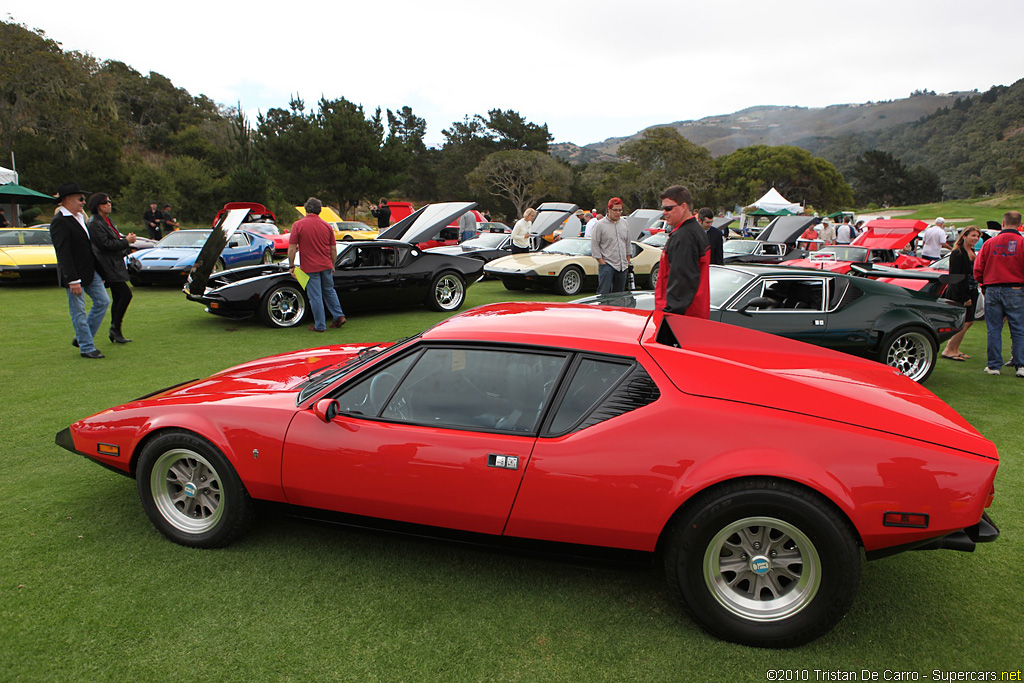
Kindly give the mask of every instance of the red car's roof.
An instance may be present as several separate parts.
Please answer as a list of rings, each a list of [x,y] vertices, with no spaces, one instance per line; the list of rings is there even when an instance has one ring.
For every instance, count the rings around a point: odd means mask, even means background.
[[[890,249],[899,250],[908,244],[922,231],[928,226],[923,220],[897,219],[877,219],[868,222],[865,226],[865,230],[851,243],[855,246],[863,246],[876,249]]]

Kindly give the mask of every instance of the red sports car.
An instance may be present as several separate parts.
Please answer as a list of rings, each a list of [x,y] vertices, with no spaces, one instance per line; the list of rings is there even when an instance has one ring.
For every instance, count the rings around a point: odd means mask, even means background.
[[[174,542],[193,547],[225,546],[251,525],[254,501],[272,501],[353,523],[504,545],[637,553],[663,562],[671,589],[704,628],[723,638],[755,646],[789,647],[829,631],[847,612],[859,587],[862,561],[916,547],[970,549],[999,535],[984,512],[992,501],[998,458],[995,447],[936,396],[888,366],[754,331],[692,318],[569,304],[521,303],[479,307],[396,344],[327,346],[258,360],[152,394],[76,422],[56,436],[57,444],[135,479],[143,507],[159,531]]]
[[[928,265],[932,261],[907,254],[901,253],[902,249],[912,242],[927,225],[924,221],[905,219],[878,219],[867,222],[865,229],[850,245],[822,245],[807,258],[786,261],[784,265],[827,270],[842,273],[849,273],[853,263],[869,263],[900,268],[914,268]]]

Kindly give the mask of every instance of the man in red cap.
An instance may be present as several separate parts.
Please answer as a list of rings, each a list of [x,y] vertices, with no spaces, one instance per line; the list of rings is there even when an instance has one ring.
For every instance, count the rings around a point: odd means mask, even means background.
[[[692,213],[692,195],[686,187],[675,185],[666,189],[661,195],[663,216],[670,226],[671,232],[661,258],[655,293],[655,310],[670,313],[709,318],[710,314],[710,300],[709,277],[710,251],[707,236]]]
[[[616,196],[608,201],[608,214],[596,223],[591,233],[592,256],[599,262],[597,294],[603,294],[626,291],[628,278],[628,270],[630,262],[630,246],[627,222],[622,218],[624,208],[622,200]]]

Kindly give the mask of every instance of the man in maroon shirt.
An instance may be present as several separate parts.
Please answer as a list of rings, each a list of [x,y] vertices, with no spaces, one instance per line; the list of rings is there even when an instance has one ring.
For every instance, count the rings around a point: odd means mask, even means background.
[[[301,268],[309,277],[306,289],[315,324],[308,326],[311,331],[326,332],[325,304],[333,319],[331,328],[338,328],[346,322],[333,282],[333,272],[337,251],[336,239],[332,228],[319,215],[323,205],[319,199],[310,197],[305,204],[306,216],[295,222],[289,235],[288,261],[294,273],[296,252],[301,253]]]
[[[1024,339],[1024,237],[1020,232],[1022,217],[1020,212],[1011,211],[1004,214],[1001,232],[995,237],[986,240],[974,263],[975,279],[983,289],[985,297],[985,318],[987,329],[987,364],[984,370],[988,375],[999,375],[1003,364],[1002,351],[1002,329],[1004,316],[1009,324],[1011,339],[1012,358],[1016,368],[1016,377],[1024,377]]]
[[[661,195],[663,215],[672,230],[661,257],[655,295],[655,310],[704,318],[710,318],[709,270],[710,252],[707,235],[692,212],[692,198],[688,188],[676,185],[668,187]]]

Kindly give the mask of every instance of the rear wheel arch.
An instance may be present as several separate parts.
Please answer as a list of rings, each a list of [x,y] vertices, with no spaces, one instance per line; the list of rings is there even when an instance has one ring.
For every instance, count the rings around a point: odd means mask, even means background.
[[[844,507],[827,494],[793,478],[764,475],[750,475],[712,482],[691,492],[677,507],[663,526],[656,544],[655,553],[660,557],[664,550],[664,544],[674,526],[694,508],[700,505],[707,499],[711,499],[740,482],[762,481],[802,488],[808,495],[816,497],[833,508],[835,512],[843,518],[863,549],[863,541],[855,525]]]

